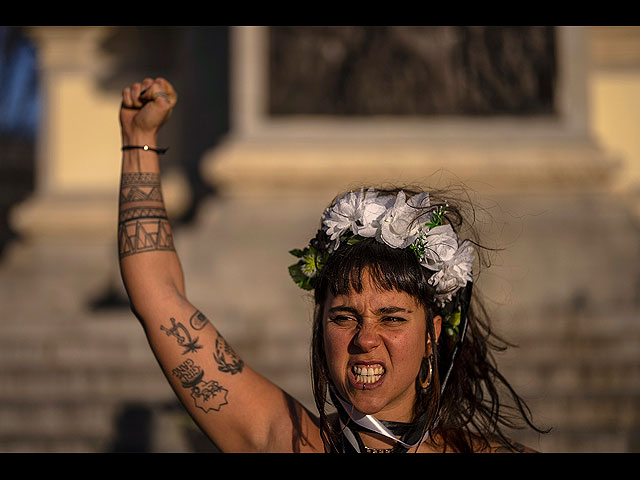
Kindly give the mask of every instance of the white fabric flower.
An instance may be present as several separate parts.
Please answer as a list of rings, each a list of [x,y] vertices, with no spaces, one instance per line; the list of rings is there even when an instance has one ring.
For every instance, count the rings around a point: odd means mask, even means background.
[[[470,242],[464,242],[451,258],[444,262],[440,270],[433,274],[429,280],[430,284],[435,287],[437,300],[442,305],[451,300],[455,293],[469,282],[473,281],[472,272],[472,268],[475,250]]]
[[[459,245],[457,237],[451,226],[448,224],[435,227],[426,232],[420,232],[421,245],[424,250],[420,260],[423,266],[436,272],[429,278],[429,283],[435,287],[437,300],[442,305],[451,300],[454,294],[468,282],[473,281],[472,270],[475,252],[472,244],[466,240]]]
[[[420,208],[424,208],[429,206],[429,200],[428,193],[423,193],[413,196],[407,202],[405,193],[401,190],[397,195],[393,206],[389,208],[380,222],[380,240],[393,248],[404,248],[412,244],[415,240],[420,230],[421,224],[419,219],[422,215],[420,213]]]
[[[427,231],[423,229],[419,232],[424,248],[424,252],[420,260],[422,265],[431,270],[440,270],[445,262],[451,260],[454,256],[458,249],[458,245],[457,236],[449,224],[434,227]]]
[[[339,246],[340,236],[349,230],[355,235],[366,237],[375,237],[378,230],[381,218],[387,210],[387,206],[393,201],[392,197],[378,197],[374,189],[370,188],[365,194],[362,188],[358,193],[351,192],[338,199],[333,206],[326,210],[323,220],[323,224],[330,239],[334,243],[333,250]]]

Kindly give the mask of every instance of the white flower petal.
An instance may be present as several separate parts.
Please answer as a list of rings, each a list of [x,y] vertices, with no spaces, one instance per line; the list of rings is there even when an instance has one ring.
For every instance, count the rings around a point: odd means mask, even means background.
[[[438,226],[426,231],[422,230],[421,237],[425,248],[423,257],[420,259],[423,266],[432,270],[440,270],[443,264],[452,258],[458,249],[458,245],[457,236],[449,224]]]
[[[425,208],[430,206],[429,194],[428,192],[424,192],[415,195],[410,198],[406,203],[411,206],[417,208]]]
[[[429,283],[435,287],[437,300],[442,305],[451,299],[455,293],[469,282],[473,281],[472,272],[472,268],[475,252],[473,246],[470,242],[465,241],[450,259],[442,263],[441,268],[430,277]]]
[[[410,202],[419,195],[412,197],[407,203],[405,194],[402,190],[397,196],[394,204],[386,213],[381,221],[380,240],[393,248],[405,248],[414,242],[420,230],[420,223],[417,221],[420,213]],[[415,203],[419,204],[424,201],[425,195],[421,194]]]

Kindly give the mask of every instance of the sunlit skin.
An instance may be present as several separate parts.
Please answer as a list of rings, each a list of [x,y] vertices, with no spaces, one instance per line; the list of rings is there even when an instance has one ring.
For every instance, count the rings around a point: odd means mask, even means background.
[[[375,415],[379,420],[411,421],[416,392],[416,379],[423,359],[427,354],[426,337],[427,333],[425,311],[414,298],[404,292],[380,289],[373,284],[366,272],[363,276],[363,291],[359,293],[353,291],[347,295],[334,296],[329,294],[325,304],[323,324],[326,356],[331,377],[340,394],[362,413]],[[363,381],[354,372],[354,366],[359,368],[365,366],[376,368],[382,367],[384,373],[380,376],[368,376],[373,382]],[[440,327],[441,317],[435,317],[434,324],[437,337]]]

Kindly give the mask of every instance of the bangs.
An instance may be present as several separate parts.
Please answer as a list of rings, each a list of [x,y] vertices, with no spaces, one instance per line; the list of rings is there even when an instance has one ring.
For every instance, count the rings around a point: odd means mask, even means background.
[[[409,249],[394,249],[371,238],[366,238],[352,245],[341,245],[339,249],[330,256],[327,263],[320,273],[315,291],[316,300],[317,304],[323,303],[329,291],[333,296],[346,295],[353,292],[361,293],[363,289],[363,275],[369,275],[374,285],[381,290],[395,290],[404,292],[415,298],[423,307],[427,307],[427,299],[432,298],[434,293],[433,288],[428,283],[429,273],[422,267],[413,251]]]

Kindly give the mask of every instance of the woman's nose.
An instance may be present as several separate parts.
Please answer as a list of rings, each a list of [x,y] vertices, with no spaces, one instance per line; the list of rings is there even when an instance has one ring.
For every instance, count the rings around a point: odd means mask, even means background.
[[[370,325],[364,324],[360,326],[360,327],[353,340],[354,345],[364,351],[369,351],[378,346],[380,342],[380,338],[377,331],[375,325]]]

